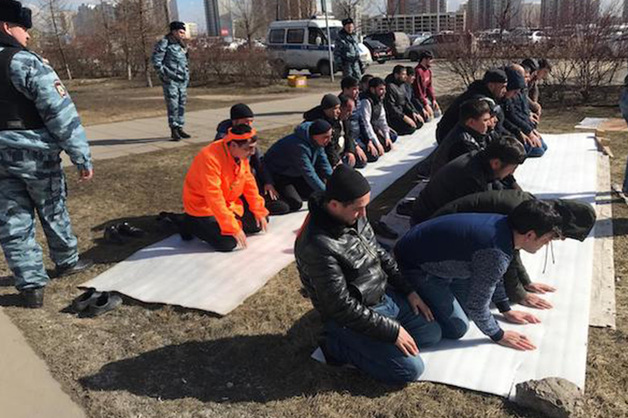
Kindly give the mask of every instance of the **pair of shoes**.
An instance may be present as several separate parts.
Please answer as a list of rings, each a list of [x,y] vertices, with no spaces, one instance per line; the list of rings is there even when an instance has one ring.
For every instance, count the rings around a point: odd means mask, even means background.
[[[98,292],[95,288],[91,288],[74,300],[72,304],[72,308],[74,312],[79,313],[84,312],[93,317],[101,315],[114,309],[122,303],[122,299],[119,295],[108,292]]]
[[[372,227],[376,234],[384,238],[393,240],[398,238],[398,233],[390,227],[383,221],[375,221],[371,223]]]
[[[43,306],[44,296],[44,287],[38,287],[40,288],[25,289],[20,291],[20,294],[24,307],[28,308],[33,309],[41,308]]]
[[[177,142],[181,140],[182,138],[179,132],[179,129],[175,127],[171,128],[171,141],[175,141]]]
[[[56,266],[54,275],[58,278],[71,275],[76,274],[89,268],[93,266],[93,260],[89,259],[80,259],[75,263],[70,265],[60,266]]]
[[[146,233],[141,229],[133,226],[127,222],[123,222],[117,224],[111,225],[106,228],[104,234],[104,239],[108,242],[114,244],[121,245],[126,243],[126,237],[130,237],[135,238],[141,237]]]

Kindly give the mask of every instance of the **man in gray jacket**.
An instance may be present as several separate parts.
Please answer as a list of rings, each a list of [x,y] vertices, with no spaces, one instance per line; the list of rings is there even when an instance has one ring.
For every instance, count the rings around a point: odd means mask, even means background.
[[[170,32],[155,45],[151,60],[155,70],[163,84],[163,90],[168,112],[168,123],[171,130],[171,139],[175,141],[190,138],[190,135],[183,131],[185,107],[187,98],[187,87],[189,83],[188,52],[184,40],[186,36],[185,26],[183,22],[174,21],[169,24]]]
[[[355,27],[353,20],[350,18],[342,20],[343,29],[341,29],[335,42],[334,53],[335,61],[340,62],[343,73],[343,77],[351,76],[359,80],[362,76],[363,68],[363,64],[360,60],[360,52],[358,39],[354,33]]]

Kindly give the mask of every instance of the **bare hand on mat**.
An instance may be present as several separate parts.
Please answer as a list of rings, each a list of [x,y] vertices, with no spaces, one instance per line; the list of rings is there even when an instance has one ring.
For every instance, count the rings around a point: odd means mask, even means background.
[[[548,301],[532,293],[527,293],[523,300],[521,302],[522,305],[532,308],[541,309],[552,309],[553,305]]]
[[[398,336],[395,344],[406,357],[410,356],[414,356],[418,355],[419,351],[415,341],[409,333],[400,325]]]
[[[527,312],[511,310],[511,311],[504,312],[502,313],[506,320],[509,322],[517,324],[534,324],[542,322],[533,314]]]
[[[523,287],[529,292],[535,293],[544,294],[548,292],[553,292],[557,289],[549,285],[541,283],[531,283]]]
[[[268,228],[268,222],[266,218],[264,217],[260,217],[262,218],[256,218],[256,223],[258,227],[263,232],[267,232]]]
[[[274,185],[270,184],[265,184],[264,187],[264,191],[271,199],[272,200],[277,200],[279,195],[278,194],[277,190],[275,189]]]
[[[529,340],[527,336],[518,333],[513,331],[505,331],[503,337],[497,343],[503,346],[520,350],[524,351],[529,350],[535,350],[536,346]]]
[[[237,243],[237,246],[243,249],[248,247],[247,246],[246,239],[246,235],[243,230],[240,230],[239,232],[234,235],[234,237]]]

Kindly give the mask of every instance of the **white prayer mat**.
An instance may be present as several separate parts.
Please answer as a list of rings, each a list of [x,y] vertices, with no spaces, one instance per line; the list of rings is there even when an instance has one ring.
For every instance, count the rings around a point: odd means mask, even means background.
[[[551,253],[547,254],[545,248],[533,255],[522,252],[523,261],[533,281],[546,283],[554,286],[558,289],[556,293],[543,295],[555,306],[550,310],[535,310],[516,305],[514,309],[532,312],[540,318],[543,323],[535,325],[515,325],[499,321],[505,330],[515,330],[528,336],[538,348],[534,351],[522,352],[496,345],[472,324],[468,333],[459,341],[444,341],[435,347],[423,350],[421,354],[426,364],[426,369],[420,380],[443,383],[506,397],[515,397],[515,384],[528,380],[554,376],[564,378],[584,389],[592,277],[595,229],[584,242],[569,240],[553,242],[554,264]],[[523,189],[531,192],[540,198],[554,198],[577,199],[594,204],[597,188],[597,175],[598,153],[593,136],[589,134],[568,134],[564,135],[543,135],[549,149],[542,158],[529,159],[514,173]],[[408,221],[392,213],[383,218],[395,228],[402,228]],[[544,273],[544,264],[547,256],[547,264]],[[418,194],[419,187],[413,193]]]
[[[226,315],[259,289],[272,277],[294,260],[293,247],[296,235],[307,213],[305,209],[299,212],[281,216],[271,217],[268,233],[247,237],[248,248],[230,253],[214,252],[209,245],[196,239],[185,243],[177,234],[141,250],[95,278],[81,285],[86,288],[93,287],[101,291],[115,291],[147,303],[162,303],[209,311],[222,315]],[[427,124],[413,135],[401,137],[395,144],[393,150],[361,170],[371,185],[373,198],[383,191],[420,161],[431,153],[434,146],[436,120]]]

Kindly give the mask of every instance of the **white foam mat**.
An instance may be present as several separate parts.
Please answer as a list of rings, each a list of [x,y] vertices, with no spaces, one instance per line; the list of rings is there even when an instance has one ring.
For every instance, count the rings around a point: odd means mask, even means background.
[[[169,304],[210,311],[224,316],[238,306],[248,297],[261,288],[268,280],[294,260],[293,247],[297,231],[301,226],[306,215],[306,210],[295,213],[271,218],[268,233],[247,237],[248,248],[230,253],[214,252],[207,244],[197,240],[183,242],[177,234],[141,250],[90,281],[83,283],[80,287],[93,287],[101,291],[116,291],[144,302]],[[427,124],[413,135],[401,137],[396,143],[393,150],[361,170],[371,185],[373,198],[383,191],[433,150],[436,120]]]
[[[590,302],[593,270],[593,234],[582,243],[571,239],[553,243],[555,265],[549,253],[546,268],[543,274],[546,253],[544,248],[534,255],[522,253],[524,263],[533,281],[551,284],[558,289],[556,293],[544,295],[555,307],[550,310],[536,310],[514,305],[514,309],[532,312],[540,318],[543,323],[535,325],[516,325],[500,322],[504,330],[514,330],[526,334],[538,348],[534,351],[522,352],[500,346],[492,342],[473,325],[461,341],[446,341],[433,348],[424,350],[422,354],[426,365],[426,370],[419,380],[438,382],[494,394],[505,397],[514,396],[514,386],[519,382],[553,376],[565,378],[584,389]],[[598,154],[593,137],[587,134],[544,135],[549,148],[543,158],[527,160],[515,174],[523,189],[531,192],[540,198],[556,198],[577,199],[594,204],[597,185],[597,162]]]

